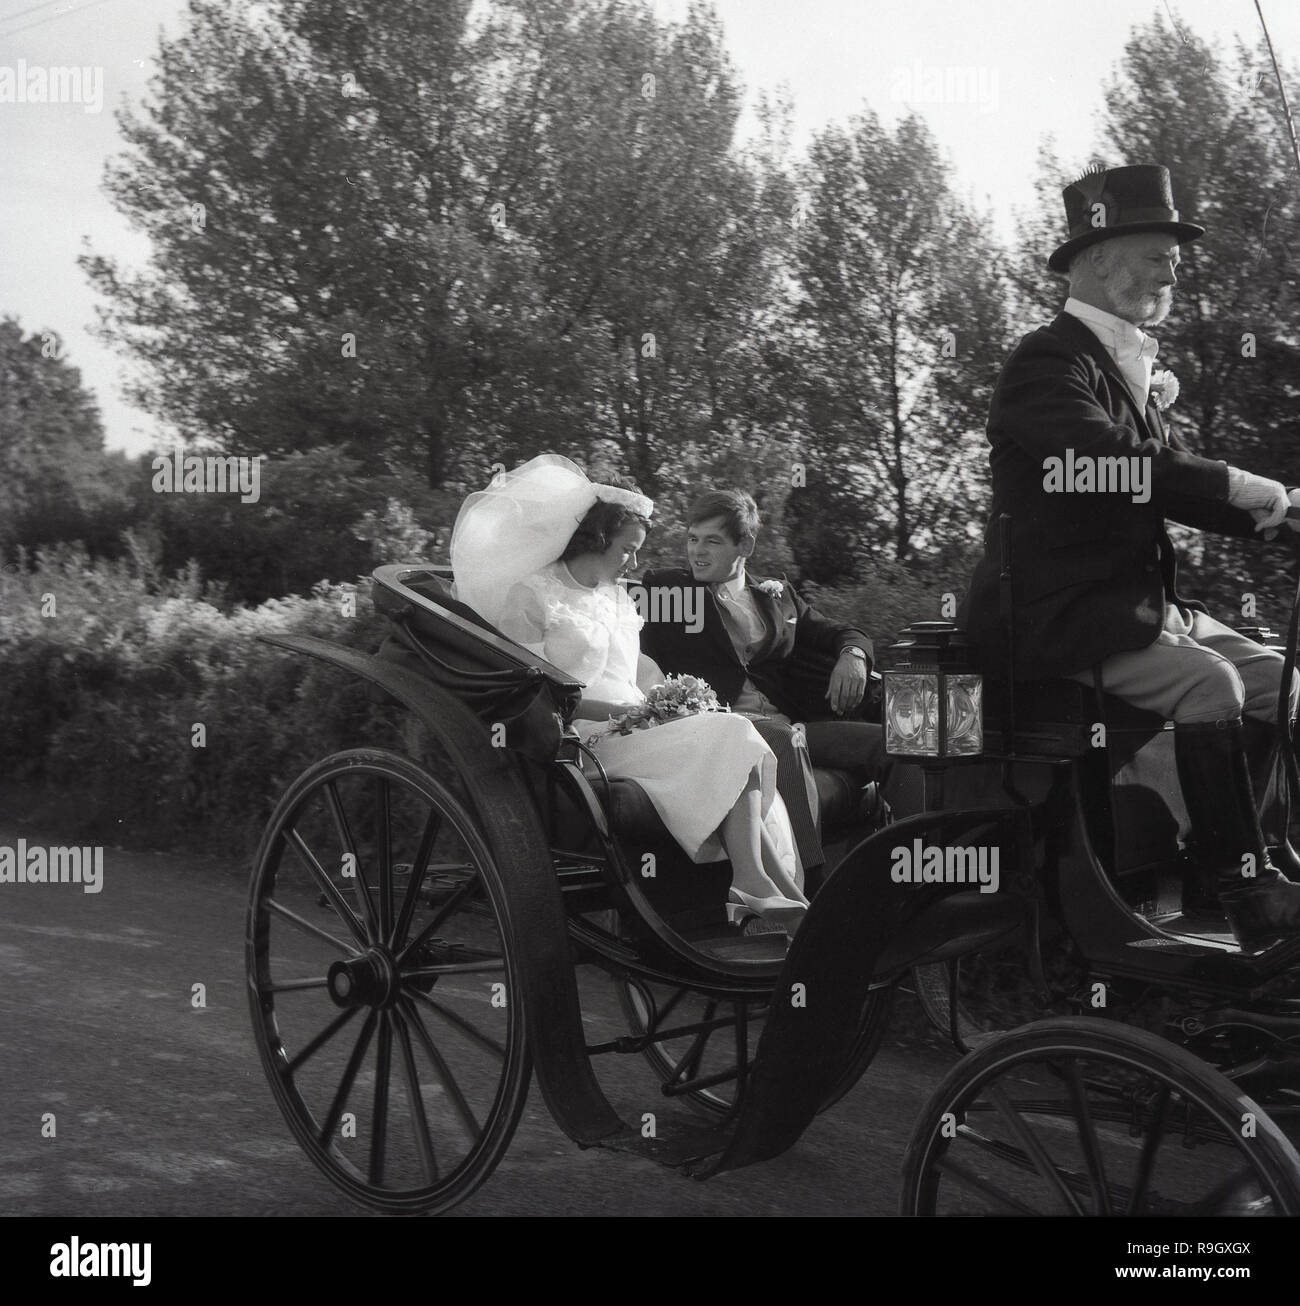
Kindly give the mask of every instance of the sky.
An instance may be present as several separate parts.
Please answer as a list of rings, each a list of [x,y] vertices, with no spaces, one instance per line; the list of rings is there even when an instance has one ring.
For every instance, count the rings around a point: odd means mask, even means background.
[[[1005,239],[1032,204],[1039,144],[1050,135],[1060,158],[1085,163],[1097,152],[1097,123],[1105,82],[1117,69],[1131,31],[1159,13],[1229,54],[1238,36],[1254,47],[1261,29],[1253,0],[935,0],[714,0],[730,53],[749,96],[741,134],[754,130],[752,108],[757,92],[783,90],[793,103],[794,147],[800,149],[827,124],[843,125],[867,104],[889,123],[911,110],[922,113],[951,165],[960,190],[991,215],[995,229]],[[86,245],[131,267],[143,264],[148,244],[111,205],[101,188],[105,161],[123,148],[114,113],[123,102],[138,103],[146,91],[161,32],[180,34],[186,0],[0,0],[0,315],[16,315],[26,332],[55,331],[102,408],[108,446],[138,452],[166,437],[148,415],[126,404],[118,389],[130,361],[89,335],[98,300],[75,261]],[[20,62],[31,68],[91,69],[80,88],[68,86],[58,103],[9,102]],[[1294,0],[1261,0],[1282,65],[1300,67],[1300,5]],[[689,0],[654,0],[656,10],[667,20],[684,16]],[[1287,84],[1288,92],[1300,114],[1300,85]],[[1176,36],[1168,57],[1181,57]]]

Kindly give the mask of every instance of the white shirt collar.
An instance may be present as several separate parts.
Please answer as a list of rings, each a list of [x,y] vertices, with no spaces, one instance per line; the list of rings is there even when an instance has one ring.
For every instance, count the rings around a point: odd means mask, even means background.
[[[1159,342],[1151,335],[1127,320],[1070,296],[1064,306],[1064,311],[1087,325],[1099,339],[1123,374],[1141,408],[1145,409],[1149,394],[1151,376]]]
[[[715,584],[715,593],[721,593],[733,600],[737,598],[745,591],[747,584],[747,578],[743,561],[739,573],[735,578]]]

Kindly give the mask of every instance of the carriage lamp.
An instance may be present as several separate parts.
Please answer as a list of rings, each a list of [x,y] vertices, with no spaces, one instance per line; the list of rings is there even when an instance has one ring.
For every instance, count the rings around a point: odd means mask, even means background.
[[[898,756],[938,758],[977,757],[982,751],[982,677],[970,669],[968,643],[962,631],[949,622],[918,622],[907,627],[888,651],[891,666],[883,671],[885,746],[887,753]]]

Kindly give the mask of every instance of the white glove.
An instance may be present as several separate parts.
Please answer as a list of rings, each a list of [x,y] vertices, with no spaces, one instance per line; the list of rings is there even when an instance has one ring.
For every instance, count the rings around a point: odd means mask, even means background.
[[[1256,531],[1270,530],[1281,524],[1291,503],[1286,489],[1281,483],[1254,475],[1229,466],[1229,502],[1235,507],[1249,511],[1256,522]]]

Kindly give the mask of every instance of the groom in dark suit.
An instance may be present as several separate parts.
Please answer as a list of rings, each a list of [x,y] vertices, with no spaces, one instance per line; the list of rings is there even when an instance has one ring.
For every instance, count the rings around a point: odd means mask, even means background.
[[[1158,342],[1147,332],[1170,312],[1181,245],[1201,237],[1204,228],[1180,220],[1164,167],[1136,166],[1090,172],[1063,190],[1070,237],[1050,256],[1048,268],[1069,278],[1069,297],[1056,320],[1021,339],[994,388],[988,426],[994,499],[982,558],[973,574],[962,623],[977,645],[986,675],[1002,672],[1010,652],[1001,608],[999,518],[1010,516],[1015,677],[1074,677],[1174,721],[1178,773],[1192,824],[1190,850],[1212,883],[1241,946],[1253,949],[1300,930],[1300,889],[1272,868],[1256,809],[1247,748],[1267,758],[1274,743],[1270,723],[1280,682],[1281,657],[1220,623],[1177,591],[1177,556],[1164,526],[1167,518],[1209,531],[1245,536],[1278,530],[1297,494],[1279,483],[1193,453],[1166,425],[1164,413],[1178,393],[1172,374],[1153,369]]]
[[[642,649],[667,674],[691,674],[708,681],[724,704],[751,717],[778,757],[780,791],[785,799],[806,869],[825,860],[819,841],[816,790],[807,769],[813,765],[846,770],[867,782],[880,778],[885,762],[880,727],[854,718],[866,701],[873,652],[870,638],[860,630],[833,622],[808,605],[786,581],[749,576],[745,564],[755,545],[760,518],[753,498],[742,491],[729,489],[704,493],[689,507],[686,545],[688,568],[647,572],[644,579],[649,617],[642,631]],[[691,602],[671,602],[683,595]]]

